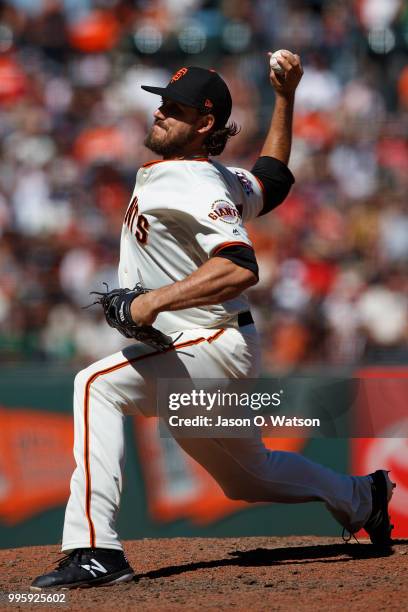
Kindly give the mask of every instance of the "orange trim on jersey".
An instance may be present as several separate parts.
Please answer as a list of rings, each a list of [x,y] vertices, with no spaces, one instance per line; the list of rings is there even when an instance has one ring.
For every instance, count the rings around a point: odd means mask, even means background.
[[[93,377],[89,379],[85,388],[84,409],[84,459],[86,483],[85,511],[89,527],[90,537],[90,547],[95,548],[95,528],[91,516],[90,508],[91,502],[91,480],[89,458],[89,389],[90,385],[93,381]]]
[[[257,216],[260,216],[265,206],[265,196],[266,192],[265,191],[265,187],[261,180],[255,175],[253,175],[260,187],[262,194],[262,201],[263,203],[261,211],[259,212]]]
[[[192,161],[207,162],[211,161],[207,158],[203,157],[203,158],[178,159],[164,160],[153,160],[149,162],[144,163],[142,166],[144,168],[149,167],[153,165],[166,162],[183,161]]]
[[[217,254],[222,250],[230,246],[242,246],[250,249],[253,250],[252,246],[246,243],[242,242],[225,242],[227,243],[223,243],[217,247],[216,248],[213,252],[211,256],[215,256]]]
[[[155,351],[120,363],[95,373],[89,378],[85,386],[84,403],[84,425],[85,429],[84,436],[84,454],[85,466],[86,488],[85,511],[89,527],[90,539],[90,547],[95,549],[96,545],[95,527],[91,517],[91,478],[89,452],[89,404],[90,388],[93,382],[100,376],[113,372],[143,359],[164,354],[168,352],[198,344],[205,341],[212,343],[224,333],[226,329],[221,329],[208,338],[200,337],[194,340],[184,342],[174,345],[163,351]]]
[[[211,343],[213,342],[224,333],[225,330],[224,329],[220,329],[218,332],[209,338],[208,337],[207,342]]]

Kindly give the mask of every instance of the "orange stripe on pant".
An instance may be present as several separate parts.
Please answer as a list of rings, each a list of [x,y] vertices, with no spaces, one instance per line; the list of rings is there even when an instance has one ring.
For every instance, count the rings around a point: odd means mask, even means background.
[[[93,382],[100,376],[113,372],[143,359],[160,355],[175,350],[198,344],[205,341],[211,343],[222,335],[225,330],[221,329],[212,336],[205,338],[202,337],[172,346],[164,351],[155,351],[146,355],[142,355],[131,360],[127,360],[109,368],[97,372],[90,377],[85,385],[84,406],[84,453],[85,465],[86,487],[86,500],[85,507],[87,520],[89,525],[90,537],[90,547],[95,549],[95,528],[91,516],[91,480],[89,454],[89,404],[90,388]]]

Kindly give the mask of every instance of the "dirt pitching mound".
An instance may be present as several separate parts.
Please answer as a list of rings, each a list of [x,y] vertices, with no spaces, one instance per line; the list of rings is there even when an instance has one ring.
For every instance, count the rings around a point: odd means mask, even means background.
[[[65,603],[49,604],[7,603],[7,593],[29,593],[30,581],[48,567],[50,571],[61,554],[57,546],[50,546],[0,550],[0,610],[54,610],[119,612],[141,610],[169,611],[188,610],[311,610],[408,610],[408,540],[397,540],[391,554],[378,554],[368,542],[345,544],[334,538],[302,537],[257,537],[253,538],[209,539],[197,538],[149,539],[125,542],[125,549],[130,562],[136,572],[136,579],[131,583],[110,587],[64,591],[66,598]]]

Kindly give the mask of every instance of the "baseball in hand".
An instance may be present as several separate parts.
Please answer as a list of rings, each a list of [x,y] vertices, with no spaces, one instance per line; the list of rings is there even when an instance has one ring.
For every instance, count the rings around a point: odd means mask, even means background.
[[[288,51],[286,50],[282,49],[274,52],[270,57],[270,66],[272,70],[276,73],[281,74],[285,72],[284,68],[281,67],[277,60],[277,58],[282,58],[281,53],[283,51]]]

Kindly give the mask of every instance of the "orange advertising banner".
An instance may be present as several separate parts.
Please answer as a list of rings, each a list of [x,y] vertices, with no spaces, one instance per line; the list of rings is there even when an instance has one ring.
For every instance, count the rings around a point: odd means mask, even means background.
[[[74,468],[73,449],[73,426],[72,417],[43,411],[15,408],[11,409],[0,406],[0,521],[9,526],[14,525],[36,514],[53,507],[65,504],[69,494],[69,482]]]

